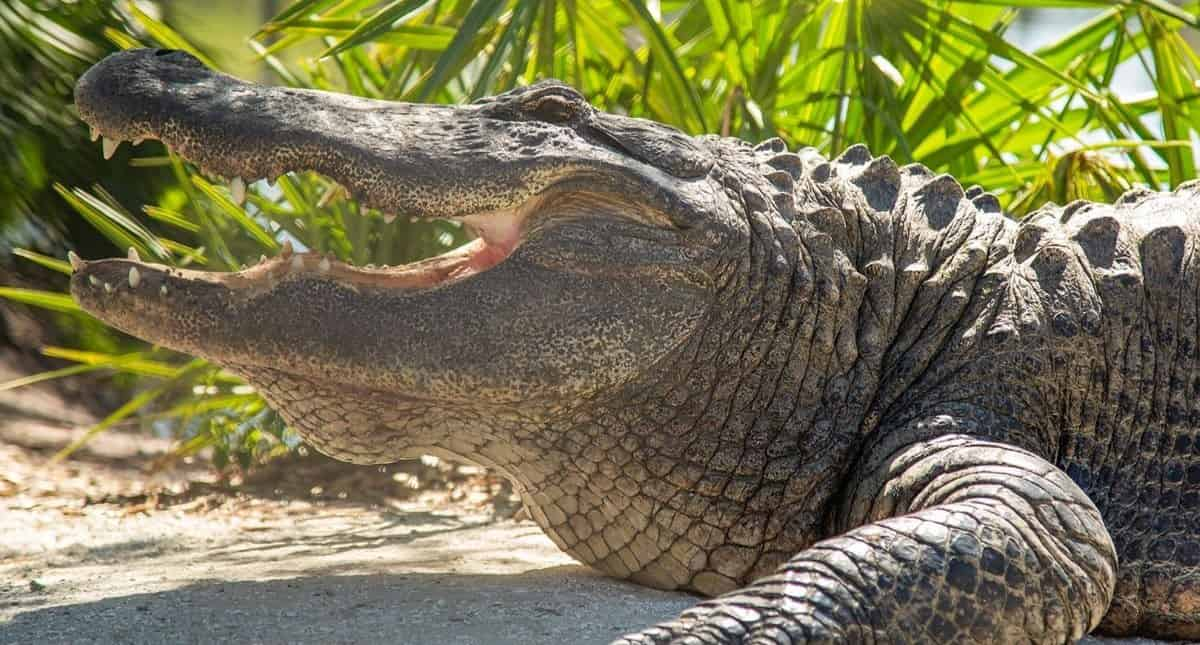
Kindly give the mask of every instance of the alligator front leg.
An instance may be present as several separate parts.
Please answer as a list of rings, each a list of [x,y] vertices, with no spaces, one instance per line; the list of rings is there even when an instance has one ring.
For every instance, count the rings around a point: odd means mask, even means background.
[[[1095,506],[1064,473],[1040,457],[1008,445],[953,435],[913,444],[877,458],[849,500],[841,521],[854,528],[801,552],[773,574],[742,589],[699,604],[676,619],[622,639],[618,643],[908,643],[1060,643],[1079,638],[1099,623],[1113,595],[1116,566],[1115,548]]]

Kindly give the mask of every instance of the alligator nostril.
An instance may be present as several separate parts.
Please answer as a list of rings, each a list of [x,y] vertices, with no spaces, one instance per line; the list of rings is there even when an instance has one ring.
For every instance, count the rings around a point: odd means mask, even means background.
[[[174,49],[158,49],[153,53],[157,57],[165,56],[179,51]]]

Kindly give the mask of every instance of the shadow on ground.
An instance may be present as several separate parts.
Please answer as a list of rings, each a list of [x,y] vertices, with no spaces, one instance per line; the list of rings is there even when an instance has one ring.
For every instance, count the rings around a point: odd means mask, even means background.
[[[83,643],[199,643],[222,642],[290,643],[493,643],[498,644],[605,643],[627,631],[664,619],[693,603],[693,597],[663,594],[601,577],[580,566],[562,566],[509,575],[430,574],[301,576],[274,580],[233,582],[205,579],[172,590],[118,596],[21,612],[0,627],[0,643]]]

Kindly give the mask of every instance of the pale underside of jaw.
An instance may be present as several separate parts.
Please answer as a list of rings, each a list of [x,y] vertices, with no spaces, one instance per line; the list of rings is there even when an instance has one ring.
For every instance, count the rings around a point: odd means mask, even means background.
[[[515,208],[457,217],[450,220],[461,223],[475,238],[445,253],[404,265],[356,267],[316,253],[295,253],[290,242],[284,242],[280,254],[273,258],[261,257],[257,265],[232,273],[174,270],[189,278],[222,283],[231,288],[257,288],[270,287],[289,276],[309,274],[345,282],[356,288],[405,289],[423,289],[454,282],[488,270],[506,259],[520,243],[525,221],[540,200],[536,197]],[[239,206],[245,203],[247,181],[240,177],[236,177],[229,182],[230,197]],[[105,160],[112,158],[121,141],[103,136],[93,125],[91,132],[93,141],[101,139]],[[141,277],[135,267],[130,273],[129,286],[136,288]],[[396,220],[397,213],[384,213],[384,221],[389,224]],[[83,265],[72,253],[72,266],[77,269]],[[129,260],[138,260],[135,250],[130,248]],[[144,137],[133,141],[134,146],[154,137]]]

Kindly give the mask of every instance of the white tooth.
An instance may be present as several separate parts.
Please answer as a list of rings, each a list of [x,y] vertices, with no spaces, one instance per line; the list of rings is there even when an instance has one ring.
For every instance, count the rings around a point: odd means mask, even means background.
[[[139,286],[140,282],[140,274],[136,267],[130,267],[128,276],[128,280],[130,287],[135,289]]]
[[[138,137],[132,140],[132,145],[137,146],[144,142],[146,138],[144,137]]]
[[[291,264],[292,269],[298,270],[303,268],[304,264],[303,257],[300,255],[296,255],[292,257]]]
[[[293,247],[290,240],[285,240],[281,246],[280,257],[285,259],[292,255],[293,251]]]
[[[69,251],[68,255],[68,259],[70,263],[71,267],[73,271],[77,271],[82,268],[84,263],[80,257],[73,251]]]
[[[317,206],[320,208],[324,208],[336,198],[337,198],[342,191],[342,187],[339,185],[334,185],[331,189],[327,190],[322,196],[318,202]]]
[[[325,273],[329,271],[331,267],[330,259],[323,257],[318,265],[318,270],[323,273]]]
[[[96,128],[94,126],[90,126],[90,137],[92,142],[97,141],[100,137],[100,131]]]
[[[141,260],[138,252],[134,246],[129,246],[127,253],[127,259],[134,261],[139,261]]]
[[[104,282],[103,285],[105,292],[110,294],[113,292],[113,288],[111,284],[107,282]]]
[[[96,276],[92,275],[88,277],[89,281],[90,284],[94,287],[99,286],[100,283]]]
[[[161,296],[165,297],[166,296],[168,291],[167,287],[164,283],[160,288],[159,292]]]
[[[367,263],[364,268],[368,269],[372,269],[372,270],[376,268],[374,264],[372,263]]]
[[[385,223],[390,224],[396,220],[397,216],[395,213],[385,213],[383,216]]]
[[[264,253],[262,254],[257,262],[262,263],[266,262],[267,258]]]
[[[231,195],[234,202],[239,205],[244,204],[246,197],[246,185],[244,181],[241,177],[235,177],[230,184]]]
[[[103,137],[102,142],[103,155],[106,160],[111,159],[120,144],[120,140],[110,139],[107,137]]]

